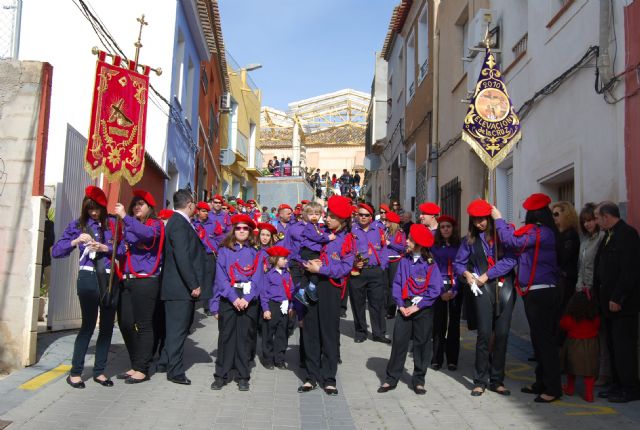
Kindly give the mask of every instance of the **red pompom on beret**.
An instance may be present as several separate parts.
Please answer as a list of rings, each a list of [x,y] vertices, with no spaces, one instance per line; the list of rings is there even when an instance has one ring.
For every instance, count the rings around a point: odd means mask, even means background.
[[[441,212],[441,208],[436,204],[432,202],[426,202],[420,205],[419,204],[419,209],[422,214],[431,215],[437,215]]]
[[[412,224],[410,228],[410,236],[414,242],[423,247],[430,248],[434,243],[434,237],[429,228],[422,224]]]
[[[541,209],[548,206],[551,202],[551,198],[545,194],[541,193],[534,193],[529,196],[523,203],[523,208],[528,211],[532,211]]]
[[[467,212],[470,216],[475,217],[486,217],[491,215],[492,207],[486,200],[480,199],[476,199],[469,204],[467,208]]]
[[[156,205],[155,199],[153,197],[148,191],[140,189],[136,189],[134,190],[133,191],[133,195],[142,199],[151,207],[155,207]]]
[[[400,223],[401,220],[399,215],[394,212],[387,212],[386,215],[386,220],[395,223]]]
[[[328,210],[332,212],[336,217],[343,219],[351,218],[352,210],[351,200],[343,196],[333,195],[328,200]]]
[[[100,205],[106,208],[107,204],[107,199],[105,194],[103,190],[98,187],[92,185],[88,185],[85,190],[85,195]]]

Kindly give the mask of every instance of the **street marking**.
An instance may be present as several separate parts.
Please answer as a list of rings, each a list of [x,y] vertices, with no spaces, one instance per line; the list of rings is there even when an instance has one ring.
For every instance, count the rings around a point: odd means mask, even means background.
[[[43,373],[35,377],[19,386],[20,389],[31,391],[34,391],[54,380],[66,373],[71,369],[71,365],[61,365],[53,369]]]
[[[531,373],[532,367],[525,363],[516,363],[510,362],[506,364],[510,367],[507,369],[505,369],[505,375],[511,379],[519,381],[531,382],[535,382],[535,378],[528,376],[521,375],[520,373],[524,372]]]
[[[582,404],[571,403],[559,400],[560,401],[553,402],[553,404],[558,406],[570,408],[576,408],[580,410],[572,412],[566,412],[565,415],[570,416],[577,416],[600,415],[615,415],[619,413],[613,408],[606,406],[598,406],[594,405]]]

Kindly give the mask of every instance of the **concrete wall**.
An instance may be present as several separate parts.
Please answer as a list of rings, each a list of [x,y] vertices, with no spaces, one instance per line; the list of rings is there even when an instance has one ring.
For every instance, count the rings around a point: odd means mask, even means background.
[[[260,207],[265,206],[269,208],[275,207],[277,208],[280,204],[285,203],[293,207],[299,202],[304,199],[310,200],[314,200],[313,190],[305,179],[299,177],[263,177],[258,178],[257,191],[257,196]]]
[[[49,111],[42,105],[48,103],[43,77],[52,71],[50,65],[37,62],[4,62],[0,63],[0,164],[3,168],[0,188],[0,366],[9,370],[29,365],[35,361],[37,330],[37,315],[41,266],[45,205],[41,196],[32,196],[34,184],[42,173],[36,170],[36,165],[43,165],[46,140],[42,140],[41,125]]]

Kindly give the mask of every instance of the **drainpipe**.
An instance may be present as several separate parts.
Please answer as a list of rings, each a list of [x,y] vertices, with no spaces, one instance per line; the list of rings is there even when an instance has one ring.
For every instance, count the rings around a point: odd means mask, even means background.
[[[600,0],[599,25],[599,50],[598,67],[602,85],[608,82],[613,78],[613,67],[609,53],[610,41],[610,34],[611,30],[610,25],[612,24],[611,15],[612,0]]]
[[[427,190],[427,197],[428,201],[437,202],[438,196],[438,160],[439,138],[439,129],[438,125],[439,119],[439,52],[439,32],[435,31],[432,45],[433,61],[433,99],[431,129],[432,136],[429,151],[429,159],[430,163],[429,170],[430,175]],[[434,23],[437,23],[437,13],[440,1],[433,1],[434,15]]]

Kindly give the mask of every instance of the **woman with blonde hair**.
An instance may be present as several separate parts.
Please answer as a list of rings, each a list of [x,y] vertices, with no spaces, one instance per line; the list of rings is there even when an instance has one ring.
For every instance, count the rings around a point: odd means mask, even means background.
[[[558,266],[560,271],[559,282],[561,302],[561,308],[563,312],[569,300],[575,291],[578,275],[578,261],[580,245],[580,241],[578,232],[579,224],[579,218],[572,204],[566,201],[560,201],[552,204],[550,208],[552,212],[554,222],[559,232],[557,244],[557,248]]]

